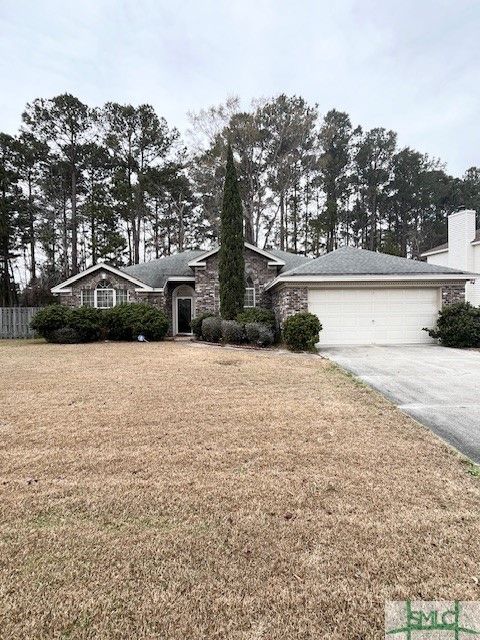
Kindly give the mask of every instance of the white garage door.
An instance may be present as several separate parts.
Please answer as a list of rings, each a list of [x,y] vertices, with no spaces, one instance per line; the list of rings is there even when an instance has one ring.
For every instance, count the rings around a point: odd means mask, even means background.
[[[322,323],[323,329],[320,334],[320,344],[326,345],[347,344],[376,344],[427,343],[433,341],[422,328],[435,326],[440,302],[440,292],[439,288],[389,289],[344,289],[309,290],[308,296],[309,310],[317,315]]]

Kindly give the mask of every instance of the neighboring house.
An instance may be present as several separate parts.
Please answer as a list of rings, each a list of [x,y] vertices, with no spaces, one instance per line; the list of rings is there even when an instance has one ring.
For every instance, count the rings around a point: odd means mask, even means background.
[[[246,307],[264,306],[273,308],[280,323],[293,313],[308,310],[318,315],[323,326],[320,339],[322,344],[369,344],[422,343],[431,341],[422,328],[435,326],[437,313],[443,304],[464,299],[465,285],[473,276],[462,271],[354,248],[343,248],[315,259],[277,250],[263,250],[245,243]],[[129,267],[117,268],[104,264],[98,264],[74,276],[52,289],[62,303],[72,306],[82,305],[107,308],[126,301],[146,301],[164,309],[170,320],[172,335],[190,333],[190,321],[195,315],[206,311],[219,312],[218,263],[218,247],[209,251],[189,251]]]
[[[428,250],[422,254],[429,264],[444,266],[473,272],[480,273],[480,229],[476,230],[476,212],[472,210],[462,210],[448,216],[448,239],[446,243]],[[475,306],[480,306],[480,275],[474,283],[466,283],[466,300]]]

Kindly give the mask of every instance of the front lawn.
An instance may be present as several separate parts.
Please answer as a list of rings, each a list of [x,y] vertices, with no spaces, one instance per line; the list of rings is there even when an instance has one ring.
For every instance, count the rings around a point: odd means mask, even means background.
[[[454,452],[382,398],[319,357],[243,351],[177,343],[57,345],[18,342],[0,345],[0,637],[5,640],[52,638],[197,640],[374,639],[383,633],[383,604],[386,599],[445,599],[480,600],[480,482]]]

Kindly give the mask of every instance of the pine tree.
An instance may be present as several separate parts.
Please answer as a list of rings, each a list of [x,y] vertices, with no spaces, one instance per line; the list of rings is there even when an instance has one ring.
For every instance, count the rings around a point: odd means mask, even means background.
[[[223,319],[233,319],[243,310],[245,291],[245,274],[243,220],[242,204],[239,191],[236,171],[230,145],[227,151],[227,159],[221,219],[219,263],[220,309]]]

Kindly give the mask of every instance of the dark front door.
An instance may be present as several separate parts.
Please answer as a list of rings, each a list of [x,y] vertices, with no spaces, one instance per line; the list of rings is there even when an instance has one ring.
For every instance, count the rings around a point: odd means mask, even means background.
[[[191,298],[177,298],[178,312],[177,316],[178,320],[178,325],[177,329],[178,333],[191,333],[192,302]]]

